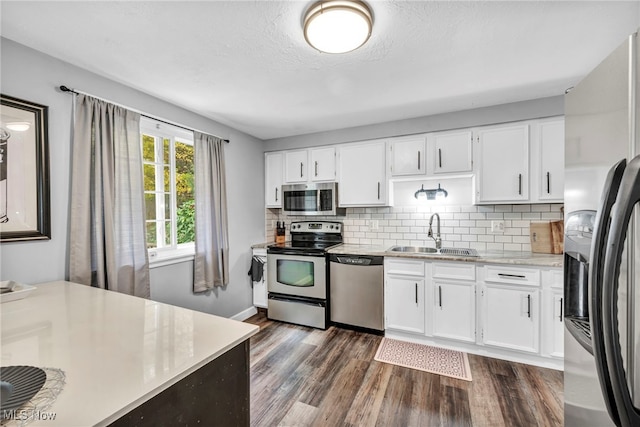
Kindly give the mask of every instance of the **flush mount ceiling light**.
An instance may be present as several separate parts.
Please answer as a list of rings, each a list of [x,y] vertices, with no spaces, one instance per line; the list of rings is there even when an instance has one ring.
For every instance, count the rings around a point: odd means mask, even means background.
[[[372,15],[368,6],[360,1],[349,1],[329,0],[315,3],[307,11],[304,18],[304,35],[307,42],[317,50],[327,53],[344,53],[352,51],[363,45],[370,38],[372,27]]]
[[[30,122],[11,122],[6,124],[7,128],[14,131],[21,132],[28,130],[30,126]]]
[[[414,197],[419,200],[441,200],[447,197],[449,193],[445,189],[441,188],[439,183],[437,189],[424,189],[424,184],[419,190],[415,192]]]

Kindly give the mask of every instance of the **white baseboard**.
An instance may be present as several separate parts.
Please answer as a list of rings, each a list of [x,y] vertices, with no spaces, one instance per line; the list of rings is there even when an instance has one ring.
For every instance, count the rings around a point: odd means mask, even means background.
[[[245,320],[257,313],[257,311],[256,307],[252,306],[251,307],[231,317],[232,320],[244,321]]]

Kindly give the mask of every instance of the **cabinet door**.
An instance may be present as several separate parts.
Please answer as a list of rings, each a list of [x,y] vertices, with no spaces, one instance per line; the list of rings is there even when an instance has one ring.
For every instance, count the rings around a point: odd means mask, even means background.
[[[424,175],[426,170],[425,147],[425,137],[422,135],[416,135],[418,136],[394,138],[389,142],[389,150],[392,176],[419,175]]]
[[[388,276],[386,280],[385,291],[385,328],[401,331],[419,334],[424,334],[425,330],[424,282],[424,278],[410,278],[395,276]]]
[[[334,181],[336,178],[336,162],[335,147],[327,147],[329,148],[310,149],[310,177],[311,181]]]
[[[549,319],[552,326],[550,330],[552,338],[550,350],[550,355],[557,357],[564,357],[564,336],[563,303],[563,291],[553,291],[552,302],[552,313],[550,313],[551,318]]]
[[[539,301],[539,291],[516,288],[507,288],[486,284],[483,293],[483,315],[482,340],[484,344],[534,353],[538,353],[539,345],[538,307]]]
[[[529,161],[529,125],[518,125],[516,126],[488,128],[480,129],[477,134],[477,154],[478,168],[476,184],[476,203],[503,203],[525,201],[529,200],[529,173],[528,169]]]
[[[469,283],[448,281],[434,280],[433,329],[433,335],[440,337],[470,342],[475,342],[475,283]]]
[[[299,183],[306,182],[308,174],[307,170],[308,152],[307,150],[299,150],[295,151],[289,151],[285,152],[285,183]]]
[[[429,136],[430,156],[432,160],[434,174],[445,173],[453,173],[470,172],[472,169],[472,134],[471,130],[459,132],[436,133]]]
[[[283,182],[283,153],[265,153],[265,204],[267,208],[282,208],[282,203],[281,186]]]
[[[433,285],[433,336],[453,339],[462,341],[475,342],[476,338],[475,327],[476,306],[475,301],[475,283],[454,282],[434,280]]]
[[[543,122],[539,124],[540,152],[540,191],[538,197],[541,200],[558,201],[563,201],[564,195],[564,120],[554,120],[556,121]]]
[[[339,147],[338,166],[338,175],[339,179],[338,194],[340,207],[355,206],[368,206],[385,205],[387,201],[387,183],[385,169],[386,162],[384,142],[379,141],[361,144],[347,145]]]
[[[253,305],[257,307],[267,308],[268,293],[267,282],[267,267],[265,262],[263,269],[263,276],[261,281],[252,283],[253,289]]]

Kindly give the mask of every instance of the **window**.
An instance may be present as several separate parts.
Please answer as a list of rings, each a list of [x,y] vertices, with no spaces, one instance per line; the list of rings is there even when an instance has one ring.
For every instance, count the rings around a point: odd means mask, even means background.
[[[147,247],[152,258],[162,254],[168,255],[183,250],[193,251],[194,241],[194,219],[195,215],[194,194],[194,153],[192,132],[151,119],[142,117],[141,122],[141,141],[143,154],[144,184]]]

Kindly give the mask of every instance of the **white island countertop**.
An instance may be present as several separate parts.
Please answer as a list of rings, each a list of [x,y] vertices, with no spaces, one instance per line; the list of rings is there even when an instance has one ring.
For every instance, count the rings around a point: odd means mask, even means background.
[[[41,284],[26,298],[1,304],[1,366],[22,365],[61,369],[66,375],[64,388],[47,412],[55,414],[56,418],[32,422],[29,426],[98,426],[107,425],[249,338],[260,330],[257,326],[149,300],[63,281]]]

